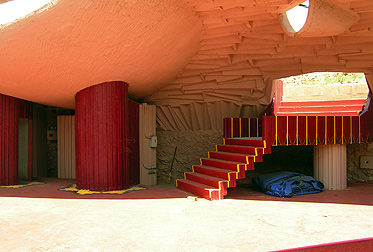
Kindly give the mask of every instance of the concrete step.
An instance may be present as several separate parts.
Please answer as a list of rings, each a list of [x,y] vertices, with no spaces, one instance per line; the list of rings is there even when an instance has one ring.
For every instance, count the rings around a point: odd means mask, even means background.
[[[193,181],[198,183],[207,185],[215,188],[219,188],[221,191],[222,196],[228,195],[227,194],[228,182],[227,180],[223,180],[220,178],[215,177],[202,174],[194,172],[186,172],[185,175],[185,179]]]
[[[236,185],[236,180],[238,176],[237,172],[231,171],[233,170],[218,168],[209,166],[201,165],[194,165],[193,168],[193,172],[204,174],[210,176],[217,177],[228,181],[228,187],[235,187]]]
[[[221,190],[210,186],[193,181],[191,180],[183,179],[181,180],[177,180],[177,188],[184,191],[191,193],[199,197],[201,197],[210,200],[218,200],[223,199],[221,194]]]

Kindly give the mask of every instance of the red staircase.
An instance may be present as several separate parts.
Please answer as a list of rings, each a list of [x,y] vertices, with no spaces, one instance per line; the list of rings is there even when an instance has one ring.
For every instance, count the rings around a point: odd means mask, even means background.
[[[177,187],[178,189],[189,192],[197,196],[210,200],[218,200],[223,199],[226,194],[227,196],[227,188],[235,187],[237,179],[245,178],[245,170],[254,170],[254,162],[263,162],[263,154],[267,154],[270,153],[271,148],[266,146],[266,142],[260,138],[226,138],[223,145],[216,145],[216,151],[208,153],[208,158],[201,158],[201,165],[193,165],[193,172],[188,172],[184,173],[185,179],[176,180]]]
[[[281,101],[275,115],[282,116],[338,116],[358,116],[362,110],[366,102],[366,99],[356,99],[354,100],[340,100],[318,101],[307,101],[287,102]]]
[[[216,151],[208,153],[208,158],[201,158],[201,165],[193,165],[193,172],[184,173],[185,179],[176,180],[177,188],[209,200],[221,200],[227,193],[227,188],[235,187],[237,179],[245,178],[245,170],[254,170],[254,162],[263,162],[263,154],[271,153],[271,146],[313,144],[335,144],[371,142],[373,138],[372,125],[372,110],[362,116],[358,116],[366,103],[366,99],[327,101],[282,102],[282,82],[277,80],[275,95],[273,105],[268,107],[261,119],[255,118],[224,118],[224,145],[216,145]],[[263,136],[264,140],[260,137],[251,138],[245,136],[254,136]]]

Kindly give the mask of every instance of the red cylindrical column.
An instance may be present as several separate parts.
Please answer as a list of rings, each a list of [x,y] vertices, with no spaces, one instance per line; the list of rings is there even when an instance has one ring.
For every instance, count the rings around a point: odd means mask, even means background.
[[[114,190],[122,189],[128,187],[126,177],[128,174],[126,162],[127,122],[128,86],[126,83],[117,81],[99,84],[79,91],[76,96],[76,170],[77,188],[101,191]]]

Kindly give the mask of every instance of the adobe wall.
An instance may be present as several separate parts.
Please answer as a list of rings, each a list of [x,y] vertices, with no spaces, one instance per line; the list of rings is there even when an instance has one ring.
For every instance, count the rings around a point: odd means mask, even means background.
[[[306,101],[317,100],[337,100],[360,99],[366,99],[368,92],[368,86],[365,84],[361,84],[357,83],[353,84],[343,84],[343,85],[339,83],[335,84],[321,85],[297,86],[283,86],[283,101],[301,101],[308,100]]]

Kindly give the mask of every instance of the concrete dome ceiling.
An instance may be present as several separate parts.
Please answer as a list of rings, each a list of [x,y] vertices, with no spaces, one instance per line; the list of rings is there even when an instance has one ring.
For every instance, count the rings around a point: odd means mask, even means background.
[[[163,85],[173,80],[190,60],[198,48],[201,29],[201,20],[197,18],[191,7],[180,1],[164,0],[148,0],[144,1],[130,0],[126,1],[110,0],[85,0],[81,1],[65,0],[51,1],[50,6],[43,7],[45,10],[0,28],[0,93],[9,95],[44,104],[63,107],[74,108],[74,94],[86,87],[107,81],[121,80],[130,84],[130,94],[134,99],[146,97]]]
[[[282,13],[303,2],[303,0],[134,0],[125,1],[103,0],[60,0],[52,1],[53,5],[45,11],[0,28],[0,93],[6,94],[44,104],[72,108],[74,107],[74,94],[83,88],[106,81],[121,80],[130,84],[130,97],[165,106],[180,106],[184,104],[224,101],[247,106],[267,105],[271,100],[273,79],[319,71],[362,72],[369,74],[373,71],[373,1],[359,0],[319,0],[353,15],[356,19],[341,31],[329,33],[327,28],[321,34],[313,33],[311,37],[292,37],[285,30],[279,17]],[[320,21],[314,12],[312,18],[320,27],[328,27],[328,23]]]

